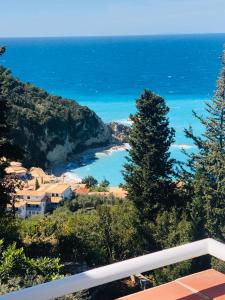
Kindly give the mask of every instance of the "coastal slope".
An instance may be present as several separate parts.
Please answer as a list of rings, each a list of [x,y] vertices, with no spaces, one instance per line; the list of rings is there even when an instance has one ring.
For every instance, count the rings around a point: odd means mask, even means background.
[[[11,124],[11,139],[25,151],[24,162],[27,165],[35,165],[47,168],[51,165],[67,161],[71,155],[77,154],[91,147],[102,146],[109,144],[114,140],[112,130],[108,125],[104,124],[100,118],[91,110],[88,107],[79,105],[77,102],[60,97],[51,95],[45,91],[29,83],[24,83],[12,76],[11,72],[3,67],[0,67],[0,94],[8,99],[9,107],[8,119]]]

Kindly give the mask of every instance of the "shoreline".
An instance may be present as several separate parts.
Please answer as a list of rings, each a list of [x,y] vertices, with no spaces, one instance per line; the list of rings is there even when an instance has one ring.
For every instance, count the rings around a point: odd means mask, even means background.
[[[65,163],[54,167],[52,168],[52,172],[55,176],[59,176],[64,177],[65,182],[70,182],[79,183],[83,180],[82,179],[79,175],[74,172],[76,169],[86,165],[90,164],[94,161],[106,155],[110,155],[115,152],[121,151],[125,151],[130,149],[130,147],[128,143],[124,143],[118,144],[112,143],[110,144],[105,146],[93,148],[84,151],[78,154],[71,156],[70,162]]]
[[[114,152],[125,151],[130,149],[129,143],[124,143],[118,144],[112,143],[108,145],[100,147],[92,148],[84,151],[78,154],[71,157],[70,161],[63,164],[57,166],[52,169],[54,176],[60,176],[64,178],[65,182],[72,183],[79,183],[82,181],[82,177],[76,173],[76,169],[92,164],[95,161],[104,157],[104,156],[113,154]],[[181,149],[189,150],[195,147],[195,145],[187,144],[177,144],[175,143],[171,145],[171,149],[178,149],[183,150]],[[89,175],[88,173],[85,175]]]
[[[71,156],[70,161],[64,163],[56,166],[52,168],[52,172],[55,176],[59,176],[64,178],[65,182],[72,183],[79,183],[82,181],[82,177],[76,173],[76,169],[92,164],[95,161],[107,156],[111,155],[115,152],[121,151],[125,151],[130,149],[129,143],[120,143],[116,144],[112,143],[105,146],[88,149],[76,155]],[[171,145],[171,149],[182,149],[189,150],[196,146],[189,144],[177,144],[175,143]],[[85,174],[88,175],[90,174]]]

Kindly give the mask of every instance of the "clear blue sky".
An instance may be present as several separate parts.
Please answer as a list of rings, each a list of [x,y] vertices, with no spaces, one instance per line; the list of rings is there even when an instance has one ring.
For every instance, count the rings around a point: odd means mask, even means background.
[[[175,33],[204,33],[225,32],[225,0],[8,0],[7,0],[0,0],[0,37],[15,36],[72,36],[95,35],[130,35]]]

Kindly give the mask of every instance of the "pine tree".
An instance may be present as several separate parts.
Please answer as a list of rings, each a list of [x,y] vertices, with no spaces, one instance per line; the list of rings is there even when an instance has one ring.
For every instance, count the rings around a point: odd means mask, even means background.
[[[128,161],[125,165],[124,176],[129,199],[133,201],[140,214],[140,218],[144,221],[154,220],[160,210],[166,209],[171,207],[174,200],[173,193],[175,186],[172,180],[174,160],[170,158],[169,149],[174,140],[174,129],[169,127],[168,115],[169,110],[163,98],[154,94],[146,89],[136,102],[137,112],[130,117],[132,125],[129,137],[129,141],[130,147]]]
[[[194,193],[192,212],[193,221],[195,224],[197,235],[199,234],[198,238],[208,236],[225,240],[225,208],[224,204],[225,196],[225,50],[223,55],[221,76],[219,78],[215,95],[211,102],[207,102],[206,105],[207,117],[204,118],[194,113],[204,127],[204,133],[202,137],[196,137],[193,132],[192,128],[186,129],[186,135],[194,141],[200,152],[191,156],[190,164],[194,173],[193,187]]]

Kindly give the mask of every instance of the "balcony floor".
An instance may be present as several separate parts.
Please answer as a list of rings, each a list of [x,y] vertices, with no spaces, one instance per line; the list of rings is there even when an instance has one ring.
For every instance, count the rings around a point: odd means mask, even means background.
[[[225,300],[225,275],[212,269],[211,269],[183,277],[178,279],[172,282],[148,289],[144,291],[124,297],[118,299],[123,300],[184,300],[210,300],[214,299],[219,300]]]

